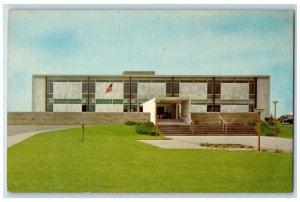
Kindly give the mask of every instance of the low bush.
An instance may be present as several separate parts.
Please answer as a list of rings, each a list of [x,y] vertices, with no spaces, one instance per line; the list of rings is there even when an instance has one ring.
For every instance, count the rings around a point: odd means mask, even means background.
[[[274,128],[274,126],[269,124],[267,121],[262,121],[260,125],[261,134],[263,135],[270,136],[274,136],[273,130]],[[279,134],[280,132],[280,130],[277,126],[276,128],[276,134]],[[257,127],[256,125],[256,129],[257,131]]]
[[[136,131],[138,134],[142,134],[155,135],[156,133],[156,128],[152,122],[140,122],[142,123],[137,123],[136,127]]]
[[[127,121],[123,124],[130,126],[136,125],[137,123],[133,121]]]

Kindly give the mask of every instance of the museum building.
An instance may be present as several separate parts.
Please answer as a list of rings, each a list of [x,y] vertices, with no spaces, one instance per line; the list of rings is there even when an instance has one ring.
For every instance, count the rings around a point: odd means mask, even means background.
[[[270,115],[270,76],[218,76],[190,75],[155,75],[155,71],[126,71],[119,75],[33,75],[32,80],[32,112],[147,112],[155,110],[155,114],[161,119],[176,119],[184,113],[203,112],[253,112],[255,108],[263,108],[262,118]],[[149,109],[151,101],[155,103],[155,109]]]

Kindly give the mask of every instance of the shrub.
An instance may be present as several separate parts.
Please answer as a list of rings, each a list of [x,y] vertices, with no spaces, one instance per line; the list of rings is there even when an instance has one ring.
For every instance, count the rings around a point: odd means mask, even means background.
[[[273,129],[274,128],[272,124],[271,126],[267,121],[262,121],[260,127],[261,125],[261,134],[263,135],[270,136],[274,136]],[[276,127],[276,134],[280,133],[280,131],[279,127]],[[257,127],[256,128],[257,130]]]
[[[127,121],[126,120],[125,125],[132,126],[138,124],[136,122],[132,121]]]
[[[138,134],[142,134],[155,135],[156,133],[156,128],[152,122],[140,122],[142,123],[137,123],[136,127],[136,131]]]

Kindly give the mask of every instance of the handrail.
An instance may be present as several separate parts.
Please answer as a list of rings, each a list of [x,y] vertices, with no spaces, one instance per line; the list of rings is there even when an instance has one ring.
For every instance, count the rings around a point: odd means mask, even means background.
[[[226,122],[220,114],[219,115],[219,125],[221,125],[221,121],[222,119],[223,130],[223,132],[225,128],[225,132],[227,135],[227,123]]]
[[[182,117],[187,117],[190,121],[191,125],[190,123],[190,132],[191,130],[191,126],[192,128],[192,134],[194,134],[194,126],[195,126],[193,121],[192,120],[190,116],[181,114]]]

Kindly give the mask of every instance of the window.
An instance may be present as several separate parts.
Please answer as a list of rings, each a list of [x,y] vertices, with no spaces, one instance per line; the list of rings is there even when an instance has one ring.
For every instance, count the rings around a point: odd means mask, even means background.
[[[207,87],[207,94],[212,94],[212,82],[208,82]]]
[[[249,104],[249,112],[254,112],[255,106],[254,104]]]
[[[129,93],[130,89],[129,91],[129,83],[124,83],[124,94],[127,93],[125,94]]]
[[[178,82],[174,82],[173,85],[173,94],[175,95],[179,95],[179,83]]]
[[[207,112],[213,112],[213,106],[211,105],[207,105]]]
[[[249,94],[255,94],[255,84],[253,83],[249,83]]]
[[[87,112],[87,105],[82,105],[82,112]]]
[[[82,83],[82,93],[88,93],[88,83],[84,83],[86,82]]]
[[[131,83],[131,93],[137,93],[137,83]]]
[[[172,94],[172,83],[166,83],[166,94]]]
[[[95,83],[89,83],[89,93],[95,93]]]
[[[47,82],[47,93],[53,93],[53,82]]]
[[[215,82],[215,94],[221,94],[221,86],[220,82]]]

